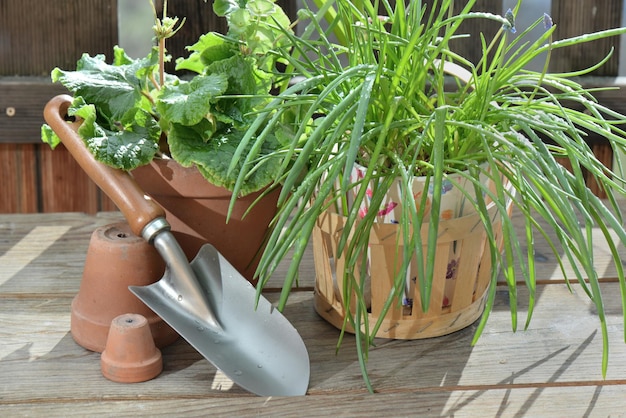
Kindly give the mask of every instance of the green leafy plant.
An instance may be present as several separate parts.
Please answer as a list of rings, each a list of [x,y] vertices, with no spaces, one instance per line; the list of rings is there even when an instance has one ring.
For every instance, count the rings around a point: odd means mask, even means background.
[[[522,2],[503,16],[471,11],[476,2],[470,0],[457,14],[453,12],[454,1],[408,2],[331,0],[317,2],[320,11],[300,10],[301,37],[288,35],[294,49],[284,56],[293,74],[304,78],[271,102],[242,141],[236,153],[247,159],[241,172],[233,163],[229,169],[240,174],[235,189],[241,186],[274,128],[288,112],[300,125],[293,142],[277,152],[287,156],[277,175],[283,187],[275,228],[259,265],[259,291],[291,249],[294,253],[279,304],[284,307],[318,216],[334,206],[346,217],[337,253],[345,251],[344,306],[357,306],[354,313],[348,312],[345,324],[356,330],[357,348],[365,381],[371,390],[366,368],[367,350],[373,343],[378,324],[368,324],[365,284],[367,280],[367,247],[376,212],[359,215],[360,204],[368,199],[374,208],[383,201],[391,182],[399,178],[403,205],[398,225],[404,246],[401,265],[384,309],[401,302],[411,256],[416,257],[422,308],[428,309],[433,275],[432,262],[436,248],[442,186],[460,174],[474,189],[463,193],[479,214],[487,233],[492,266],[500,265],[508,287],[513,328],[517,328],[518,281],[525,281],[529,291],[527,326],[536,301],[534,236],[545,237],[561,267],[564,259],[572,262],[576,279],[595,304],[601,326],[604,345],[602,371],[607,372],[608,336],[600,286],[594,264],[592,227],[602,230],[618,273],[622,300],[626,302],[626,284],[617,247],[626,240],[617,198],[626,194],[620,177],[597,160],[585,139],[589,132],[604,137],[616,153],[626,151],[626,133],[621,127],[626,117],[606,108],[575,80],[603,64],[608,57],[594,67],[562,74],[526,70],[527,64],[547,53],[546,68],[552,50],[625,33],[626,29],[620,28],[553,41],[554,26],[549,16],[541,16],[527,29],[516,28],[514,17]],[[482,57],[474,63],[450,46],[461,34],[459,26],[470,19],[490,20],[499,30],[491,40],[482,36],[474,41],[482,47]],[[424,176],[434,193],[429,213],[409,195],[414,176]],[[484,196],[496,204],[502,225],[503,247],[497,244]],[[474,343],[482,331],[494,302],[499,270],[493,269],[485,312],[480,321]],[[589,191],[586,174],[593,178],[608,197],[606,203]],[[518,233],[506,206],[511,200],[525,227]],[[529,31],[544,24],[545,31],[536,41],[527,41]],[[364,176],[356,181],[349,176],[356,163],[364,168]],[[424,240],[415,226],[429,223],[430,232]],[[353,205],[347,204],[345,196],[356,191]],[[571,172],[559,163],[560,158],[569,161]],[[491,179],[491,188],[479,180],[482,176]],[[373,184],[370,196],[362,186]],[[265,127],[261,134],[252,136],[256,128]],[[519,265],[523,277],[519,277],[514,266]],[[333,33],[339,41],[330,41]]]
[[[213,184],[233,189],[235,174],[227,169],[241,140],[256,117],[255,112],[270,102],[272,89],[280,85],[285,76],[276,69],[280,56],[272,51],[289,47],[290,20],[273,0],[253,0],[247,1],[215,0],[213,6],[215,14],[227,18],[228,34],[209,32],[188,48],[190,57],[176,59],[176,70],[186,70],[192,77],[165,73],[165,62],[169,59],[164,42],[179,30],[184,21],[167,16],[167,0],[164,5],[162,19],[155,17],[154,33],[157,44],[146,58],[132,60],[119,46],[114,49],[113,63],[108,64],[103,55],[81,57],[74,72],[54,68],[51,79],[64,85],[75,97],[69,114],[84,119],[79,131],[87,146],[99,161],[120,169],[131,170],[163,156],[169,156],[184,166],[194,166]],[[281,162],[281,158],[267,157],[292,140],[292,127],[288,123],[278,126],[259,151],[256,169],[248,175],[238,193],[245,194],[258,190],[273,181]],[[49,127],[42,127],[42,139],[54,147],[60,142]]]

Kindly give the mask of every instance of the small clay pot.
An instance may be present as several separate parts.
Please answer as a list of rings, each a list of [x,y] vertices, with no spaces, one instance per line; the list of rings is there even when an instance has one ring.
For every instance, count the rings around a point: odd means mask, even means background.
[[[73,300],[71,308],[71,335],[78,344],[92,351],[102,352],[105,347],[111,322],[115,317],[127,313],[137,313],[146,318],[157,346],[162,348],[178,339],[178,334],[128,289],[129,285],[144,286],[154,283],[162,277],[166,266],[155,249],[141,238],[134,235],[127,223],[117,223],[98,228],[93,232],[88,250],[79,292]]]
[[[142,315],[134,314],[125,314],[117,317],[112,321],[105,349],[101,356],[101,370],[104,377],[115,382],[130,383],[143,382],[154,378],[160,374],[163,368],[162,356],[160,350],[155,346],[147,320]]]

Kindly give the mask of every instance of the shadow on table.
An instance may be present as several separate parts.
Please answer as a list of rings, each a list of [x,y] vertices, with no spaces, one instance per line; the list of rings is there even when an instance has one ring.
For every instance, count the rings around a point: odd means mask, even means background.
[[[503,347],[481,348],[469,362],[476,348],[470,345],[478,324],[474,323],[464,330],[440,337],[418,340],[376,340],[377,345],[370,350],[367,368],[374,390],[379,393],[405,393],[410,404],[412,394],[437,392],[438,401],[429,404],[428,414],[451,416],[462,412],[468,405],[481,402],[486,393],[495,389],[503,390],[502,400],[497,400],[498,394],[490,393],[491,402],[495,401],[506,414],[522,413],[533,405],[541,395],[545,388],[560,380],[589,346],[598,332],[594,331],[577,346],[563,345],[529,357],[530,363],[516,363],[524,367],[516,369],[516,365],[499,364],[499,357],[488,355],[507,348]],[[311,362],[311,377],[308,395],[331,394],[364,395],[367,391],[360,369],[356,352],[355,336],[345,334],[341,348],[336,352],[336,345],[341,332],[318,316],[314,320],[294,321],[307,346]],[[522,400],[522,405],[517,412],[511,411],[508,400],[511,390],[521,387],[536,388]],[[310,315],[316,315],[310,299],[289,306],[285,313],[288,317],[302,315],[302,311],[310,311]],[[500,300],[496,309],[505,309],[506,300]],[[554,370],[547,378],[542,376],[545,370]],[[541,375],[543,382],[533,382]],[[420,414],[420,406],[416,406],[416,413]],[[493,334],[490,339],[499,337]],[[593,410],[593,403],[588,406]]]

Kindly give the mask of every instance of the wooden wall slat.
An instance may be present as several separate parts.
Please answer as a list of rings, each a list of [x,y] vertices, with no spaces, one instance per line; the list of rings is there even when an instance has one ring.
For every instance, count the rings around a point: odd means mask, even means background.
[[[0,189],[0,213],[72,212],[85,212],[93,214],[99,211],[116,211],[116,207],[108,197],[102,193],[86,175],[63,146],[59,146],[55,151],[51,150],[47,144],[0,144],[0,176],[3,180]],[[37,178],[43,179],[40,183]]]
[[[605,143],[598,143],[592,144],[592,148],[593,152],[597,159],[607,167],[613,167],[613,150],[608,143],[604,142]],[[601,188],[597,182],[593,178],[588,172],[587,177],[586,183],[590,190],[597,196],[601,198],[606,198],[607,196],[605,190]]]
[[[488,40],[492,38],[502,26],[495,22],[484,19],[472,19],[461,24],[457,32],[458,34],[470,35],[468,37],[457,39],[450,41],[450,47],[475,64],[479,62],[482,57],[482,50],[480,38],[482,32]],[[478,0],[472,10],[476,12],[487,12],[495,14],[502,14],[502,0]],[[467,2],[456,2],[454,5],[454,13],[460,13],[466,5]]]
[[[37,77],[0,77],[0,143],[41,143],[41,126],[44,122],[43,115],[43,109],[48,101],[57,94],[67,93],[67,90],[58,84],[53,84],[49,79]]]
[[[43,212],[84,212],[92,214],[98,212],[98,190],[68,151],[61,144],[53,151],[47,145],[40,147],[40,166],[41,178],[40,182],[41,194],[41,208]]]
[[[40,127],[43,122],[42,114],[44,105],[51,97],[64,91],[62,87],[52,84],[49,80],[50,71],[55,67],[73,69],[82,54],[86,52],[92,55],[103,53],[110,57],[112,48],[118,41],[117,0],[58,0],[51,2],[36,0],[0,0],[0,161],[3,184],[0,189],[0,210],[4,212],[35,212],[39,210],[49,212],[79,211],[93,213],[109,205],[108,201],[99,197],[100,193],[63,147],[53,151],[40,141]]]
[[[110,54],[111,48],[117,41],[117,0],[56,0],[51,2],[38,0],[1,0],[0,5],[0,76],[29,75],[48,76],[51,69],[57,66],[63,68],[73,68],[83,51],[92,54],[105,53]]]
[[[620,27],[622,14],[623,0],[553,0],[551,13],[553,21],[557,26],[555,33],[555,40],[562,39],[595,31]],[[620,37],[610,38],[572,46],[565,49],[558,49],[553,51],[550,66],[550,70],[554,72],[565,72],[587,68],[599,62],[614,48],[613,56],[605,65],[594,71],[592,75],[603,76],[616,76],[618,73]]]
[[[0,144],[0,177],[2,181],[0,188],[0,213],[34,213],[39,212],[37,194],[37,189],[32,185],[36,184],[36,155],[35,150],[36,146],[31,144]]]
[[[113,203],[111,199],[109,199],[99,188],[98,191],[98,211],[116,211],[118,210],[117,206]]]

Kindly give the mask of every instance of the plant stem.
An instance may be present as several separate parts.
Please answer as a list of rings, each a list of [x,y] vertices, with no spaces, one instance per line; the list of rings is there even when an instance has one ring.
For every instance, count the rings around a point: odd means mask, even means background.
[[[157,80],[155,79],[153,74],[150,74],[149,77],[150,80],[156,89],[158,90],[162,87],[161,86]]]
[[[160,86],[164,85],[165,79],[164,60],[165,62],[165,38],[161,38],[159,41],[159,86]]]
[[[166,36],[162,35],[164,36],[159,37],[159,76],[160,86],[164,85],[165,77],[164,63],[165,59],[165,42]],[[163,7],[162,18],[164,22],[167,15],[167,5],[168,1],[164,0]]]

